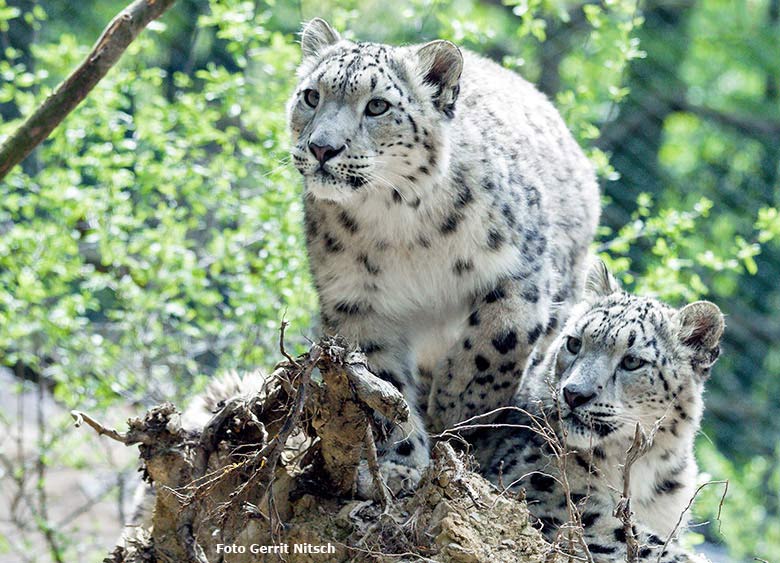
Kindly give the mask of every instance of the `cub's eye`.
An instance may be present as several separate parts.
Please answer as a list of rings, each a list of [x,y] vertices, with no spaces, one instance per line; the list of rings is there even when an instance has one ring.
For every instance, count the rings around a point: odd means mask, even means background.
[[[314,108],[318,105],[320,97],[319,93],[313,89],[306,89],[303,94],[304,100],[308,106]]]
[[[622,360],[620,366],[623,369],[629,371],[633,371],[638,369],[643,366],[648,362],[642,359],[632,355],[626,355]]]
[[[387,101],[380,99],[373,99],[369,101],[366,107],[365,113],[369,116],[378,116],[383,114],[389,110],[390,105]]]
[[[573,354],[578,354],[580,350],[582,345],[582,341],[578,338],[569,336],[566,342],[566,347],[569,352]]]

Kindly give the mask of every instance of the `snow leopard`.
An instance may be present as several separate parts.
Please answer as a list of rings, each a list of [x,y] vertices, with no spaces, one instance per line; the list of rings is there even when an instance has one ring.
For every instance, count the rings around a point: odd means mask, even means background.
[[[408,491],[429,459],[429,432],[509,402],[535,346],[542,351],[564,309],[581,291],[584,258],[595,231],[600,211],[599,191],[593,167],[551,103],[527,81],[508,69],[441,39],[420,45],[395,46],[346,40],[323,19],[314,19],[304,26],[301,38],[302,60],[297,71],[298,83],[288,103],[292,163],[303,176],[306,244],[325,334],[338,333],[352,341],[366,354],[372,371],[399,388],[413,410],[408,420],[393,425],[379,445],[382,474],[393,492]]]
[[[529,510],[540,521],[545,538],[553,542],[566,538],[576,513],[584,531],[584,540],[595,562],[626,561],[627,529],[613,513],[620,501],[624,485],[623,468],[637,428],[652,442],[646,452],[631,465],[629,484],[630,510],[634,513],[631,533],[639,543],[635,561],[669,563],[705,561],[681,548],[674,535],[687,523],[687,510],[697,487],[697,469],[693,451],[703,409],[703,387],[719,354],[719,342],[724,330],[723,316],[716,305],[702,300],[677,309],[650,298],[625,293],[601,262],[597,262],[588,275],[584,298],[573,309],[541,365],[530,370],[515,399],[514,409],[496,422],[503,427],[492,431],[491,457],[483,472],[491,481],[511,489],[524,488]],[[567,547],[575,554],[585,555],[581,544]],[[546,429],[555,432],[545,438]]]

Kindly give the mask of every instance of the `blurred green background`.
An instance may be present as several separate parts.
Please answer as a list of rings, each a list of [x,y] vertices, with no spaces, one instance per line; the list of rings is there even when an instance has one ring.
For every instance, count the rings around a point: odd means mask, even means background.
[[[278,358],[278,328],[283,317],[290,321],[290,343],[302,348],[315,334],[316,298],[310,285],[301,233],[300,181],[287,156],[284,105],[293,85],[298,53],[296,34],[302,21],[322,15],[351,38],[397,43],[446,38],[504,63],[538,85],[555,103],[599,169],[605,205],[597,249],[630,288],[680,304],[706,295],[727,313],[725,350],[709,384],[705,425],[697,446],[701,467],[711,479],[731,480],[719,523],[716,519],[722,486],[706,486],[698,499],[690,542],[719,543],[733,560],[774,559],[780,552],[780,202],[780,0],[395,0],[281,1],[181,0],[139,37],[122,60],[40,148],[0,184],[0,422],[0,561],[100,561],[125,512],[135,462],[71,427],[67,409],[78,408],[118,424],[151,403],[186,397],[216,370],[272,365]],[[119,0],[0,0],[0,139],[8,135],[87,52],[106,24],[126,3]]]

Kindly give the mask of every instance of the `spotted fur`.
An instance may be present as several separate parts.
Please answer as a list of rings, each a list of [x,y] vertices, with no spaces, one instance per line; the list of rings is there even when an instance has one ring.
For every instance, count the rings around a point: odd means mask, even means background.
[[[408,423],[400,426],[382,446],[383,471],[394,489],[414,483],[429,457],[426,427],[436,429],[510,401],[533,347],[547,338],[557,322],[557,311],[580,292],[583,257],[594,233],[599,213],[599,195],[592,167],[550,103],[525,80],[498,65],[444,41],[404,47],[346,41],[325,22],[316,18],[305,27],[302,37],[303,60],[298,71],[300,81],[288,104],[293,162],[304,178],[307,246],[326,332],[339,332],[361,345],[374,371],[397,386],[415,407]]]
[[[635,516],[635,534],[640,544],[639,561],[663,563],[701,561],[681,548],[673,538],[664,551],[664,545],[695,492],[697,470],[692,448],[701,418],[703,386],[716,359],[724,323],[719,309],[710,302],[697,302],[677,310],[655,300],[623,293],[600,262],[590,273],[585,301],[576,306],[540,367],[530,372],[516,398],[516,405],[526,412],[513,411],[500,421],[508,426],[493,436],[492,455],[486,467],[487,476],[498,484],[500,472],[502,483],[525,488],[530,511],[541,521],[546,538],[556,540],[571,520],[560,467],[547,441],[533,430],[535,420],[547,419],[566,448],[565,473],[573,502],[578,508],[593,561],[625,561],[626,539],[622,523],[612,515],[623,487],[622,469],[637,423],[648,436],[657,424],[653,445],[632,467],[630,483],[631,508]]]

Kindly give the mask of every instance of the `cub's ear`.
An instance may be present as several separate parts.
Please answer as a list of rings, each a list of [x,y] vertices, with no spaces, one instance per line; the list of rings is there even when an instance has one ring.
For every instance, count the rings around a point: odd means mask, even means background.
[[[693,349],[692,366],[697,375],[705,380],[709,375],[709,371],[719,356],[720,352],[719,342],[725,327],[723,316],[720,310],[715,304],[705,301],[699,301],[685,306],[676,314],[675,319],[677,321],[679,338],[684,345]]]
[[[723,316],[719,308],[713,303],[706,301],[698,301],[685,306],[677,313],[676,317],[678,322],[680,339],[685,345],[696,348],[711,349],[717,347],[725,327]]]
[[[326,48],[336,43],[341,40],[341,36],[324,20],[320,18],[315,18],[304,25],[301,35],[301,47],[304,58],[317,56]]]
[[[459,81],[463,68],[463,57],[459,48],[451,42],[443,40],[437,40],[428,43],[419,48],[417,52],[420,72],[425,82],[432,85],[436,88],[434,95],[434,102],[438,108],[451,118],[459,91]]]
[[[586,299],[596,299],[620,292],[621,288],[619,283],[615,277],[610,273],[605,264],[600,258],[594,258],[587,274],[585,285],[585,295]]]

